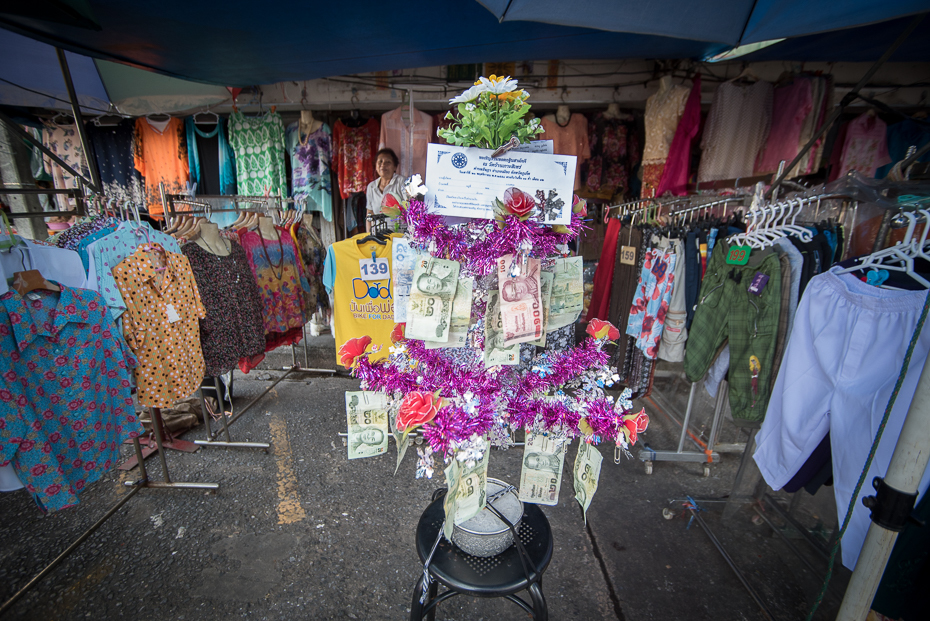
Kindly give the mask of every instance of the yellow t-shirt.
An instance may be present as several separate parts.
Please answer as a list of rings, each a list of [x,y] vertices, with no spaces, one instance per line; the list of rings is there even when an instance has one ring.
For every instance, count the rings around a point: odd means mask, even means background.
[[[338,353],[342,345],[350,339],[368,335],[373,339],[368,351],[380,346],[380,350],[369,357],[372,361],[387,358],[391,344],[390,336],[395,324],[391,276],[391,237],[384,246],[372,241],[361,244],[356,242],[368,234],[363,233],[332,245],[332,249],[335,266],[335,277],[333,289],[333,307],[337,363],[340,363]],[[384,277],[379,277],[383,270],[375,272],[375,264],[372,260],[372,250],[377,259],[385,259],[388,265]],[[363,275],[363,264],[367,273]]]

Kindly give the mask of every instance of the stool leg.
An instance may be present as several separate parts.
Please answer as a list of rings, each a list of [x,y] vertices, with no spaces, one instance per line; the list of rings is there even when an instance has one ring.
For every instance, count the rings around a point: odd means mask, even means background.
[[[437,595],[438,589],[438,582],[435,580],[433,580],[430,585],[428,593],[427,605],[431,602],[435,600]],[[433,606],[429,612],[427,616],[427,621],[435,621],[436,610],[437,606]]]
[[[533,583],[528,589],[533,603],[534,615],[533,614],[534,621],[548,621],[548,612],[547,605],[540,586],[538,583]]]
[[[413,595],[409,620],[412,621],[422,621],[422,612],[423,606],[420,601],[423,591],[422,584],[422,580],[418,580]]]

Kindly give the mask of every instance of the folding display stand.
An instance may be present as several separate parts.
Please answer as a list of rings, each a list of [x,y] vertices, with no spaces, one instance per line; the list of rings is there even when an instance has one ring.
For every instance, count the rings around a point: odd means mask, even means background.
[[[703,477],[710,476],[710,464],[720,460],[720,449],[717,442],[724,405],[728,392],[728,383],[724,379],[720,384],[716,395],[710,435],[705,446],[689,428],[697,389],[700,383],[696,382],[691,384],[687,407],[682,421],[671,413],[669,405],[656,393],[657,400],[662,401],[661,405],[649,398],[653,405],[662,413],[679,425],[681,429],[677,450],[655,450],[645,445],[638,455],[639,459],[644,462],[646,474],[652,474],[654,461],[670,461],[703,463]],[[744,450],[745,444],[727,444],[724,452],[734,452]],[[684,450],[686,438],[690,440],[699,450]]]
[[[217,436],[211,429],[211,415],[205,397],[203,385],[199,391],[204,417],[204,422],[206,433],[206,440],[195,440],[193,444],[201,446],[216,446],[246,448],[261,448],[266,454],[271,445],[264,442],[248,442],[232,441],[229,429],[230,422],[227,418],[222,388],[218,377],[213,377],[213,383],[218,405],[218,412],[222,421],[222,430],[226,441],[215,440]],[[269,391],[265,391],[259,396],[263,396]],[[229,407],[232,408],[232,402]]]

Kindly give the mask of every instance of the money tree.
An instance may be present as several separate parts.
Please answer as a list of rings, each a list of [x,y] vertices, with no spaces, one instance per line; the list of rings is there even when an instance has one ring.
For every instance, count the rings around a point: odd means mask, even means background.
[[[628,389],[616,398],[604,391],[617,379],[604,346],[620,338],[618,329],[598,319],[587,324],[587,338],[577,345],[573,334],[583,306],[581,257],[569,257],[566,244],[580,233],[586,213],[586,202],[573,195],[570,223],[554,226],[543,223],[566,204],[552,193],[509,187],[492,205],[495,217],[451,225],[422,199],[426,190],[415,177],[403,197],[386,196],[382,210],[406,226],[404,237],[393,242],[407,245],[417,254],[410,270],[393,261],[394,303],[405,307],[406,322],[396,325],[388,359],[369,360],[371,338],[354,339],[341,347],[342,361],[362,383],[362,389],[383,394],[391,434],[397,439],[399,466],[407,446],[407,435],[416,430],[426,441],[418,450],[417,477],[431,477],[438,466],[444,470],[450,492],[446,503],[447,523],[460,523],[481,509],[484,495],[470,496],[462,482],[484,484],[490,446],[506,448],[514,443],[514,430],[526,430],[526,446],[519,496],[526,501],[556,505],[564,457],[573,438],[581,438],[575,465],[576,498],[586,512],[597,484],[601,455],[593,445],[609,443],[625,454],[649,422],[644,411],[633,413]],[[530,141],[541,131],[538,120],[526,120],[528,94],[509,78],[491,75],[449,102],[457,107],[451,128],[438,134],[453,144],[502,151]],[[408,282],[409,297],[397,288]]]

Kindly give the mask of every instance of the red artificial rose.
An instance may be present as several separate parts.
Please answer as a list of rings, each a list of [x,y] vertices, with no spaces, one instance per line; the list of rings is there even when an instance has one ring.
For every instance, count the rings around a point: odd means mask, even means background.
[[[589,323],[586,332],[591,336],[595,338],[603,338],[606,336],[608,340],[613,341],[619,339],[620,333],[618,329],[609,322],[598,319],[592,319]]]
[[[506,190],[504,194],[504,201],[507,212],[521,219],[526,219],[530,213],[536,206],[534,198],[530,195],[515,187],[511,187]]]
[[[628,439],[630,447],[637,442],[638,434],[643,432],[648,428],[649,418],[643,408],[638,414],[630,414],[624,415],[621,428],[621,431]]]
[[[400,213],[402,204],[394,194],[388,192],[383,195],[381,206],[382,213],[391,218],[397,217]]]
[[[370,335],[351,339],[342,346],[339,351],[340,363],[347,368],[351,368],[358,357],[364,353],[372,340]]]
[[[415,391],[407,394],[402,401],[397,418],[397,427],[401,430],[409,430],[432,421],[442,406],[442,399],[433,393],[422,391]]]
[[[390,337],[393,344],[395,344],[401,341],[405,340],[405,323],[397,323],[392,331]]]
[[[572,212],[579,214],[583,219],[587,214],[587,205],[585,199],[580,198],[578,195],[573,195]]]

